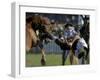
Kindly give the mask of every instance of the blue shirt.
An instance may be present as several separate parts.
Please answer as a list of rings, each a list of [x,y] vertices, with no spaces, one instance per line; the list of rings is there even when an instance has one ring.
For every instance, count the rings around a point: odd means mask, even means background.
[[[65,39],[66,38],[75,37],[75,35],[78,33],[73,29],[69,29],[65,31],[64,34]]]

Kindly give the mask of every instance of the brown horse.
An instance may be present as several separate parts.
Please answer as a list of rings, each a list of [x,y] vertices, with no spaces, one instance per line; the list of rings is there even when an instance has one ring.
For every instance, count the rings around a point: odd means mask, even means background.
[[[51,25],[50,21],[47,17],[43,17],[39,15],[35,15],[26,19],[26,51],[31,51],[29,50],[33,47],[39,46],[39,47],[41,50],[42,56],[41,60],[41,64],[44,65],[46,64],[45,51],[43,47],[43,43],[42,45],[44,39],[45,40],[46,38],[50,38],[51,40],[52,36],[50,34],[51,29]],[[40,36],[41,35],[43,36]]]

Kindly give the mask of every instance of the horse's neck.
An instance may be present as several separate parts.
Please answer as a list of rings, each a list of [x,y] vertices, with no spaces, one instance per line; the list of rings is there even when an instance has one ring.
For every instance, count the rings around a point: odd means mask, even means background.
[[[39,30],[40,24],[36,23],[32,23],[31,25],[32,29],[36,32],[36,30]]]

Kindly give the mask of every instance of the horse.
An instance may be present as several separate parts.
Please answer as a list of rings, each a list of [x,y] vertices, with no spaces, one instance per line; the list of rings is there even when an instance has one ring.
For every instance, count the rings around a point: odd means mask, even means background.
[[[26,19],[26,52],[28,52],[34,47],[38,46],[40,48],[42,57],[41,58],[41,63],[42,65],[46,65],[45,50],[43,46],[43,41],[46,41],[48,39],[52,39],[52,37],[50,33],[52,32],[50,32],[51,30],[51,25],[50,20],[46,17],[44,17],[40,15],[35,15]]]

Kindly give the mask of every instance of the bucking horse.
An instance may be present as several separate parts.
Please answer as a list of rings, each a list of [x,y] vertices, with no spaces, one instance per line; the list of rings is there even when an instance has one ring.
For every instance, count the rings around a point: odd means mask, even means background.
[[[50,20],[46,17],[44,17],[40,15],[34,15],[32,16],[27,18],[26,21],[26,52],[29,52],[33,47],[37,47],[38,46],[39,47],[41,51],[41,56],[42,54],[41,59],[41,63],[42,65],[46,65],[45,50],[43,46],[43,41],[48,42],[49,38],[50,39],[52,40],[51,31],[50,33],[51,29],[51,26],[52,28]]]

